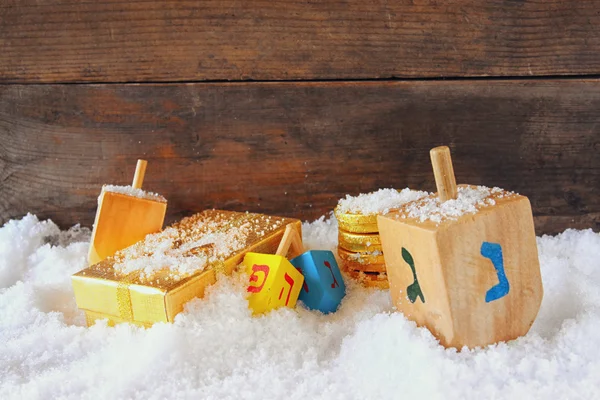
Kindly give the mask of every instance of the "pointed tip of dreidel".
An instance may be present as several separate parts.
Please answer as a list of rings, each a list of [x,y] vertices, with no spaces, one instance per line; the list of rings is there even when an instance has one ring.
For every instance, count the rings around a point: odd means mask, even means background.
[[[132,187],[137,189],[141,189],[145,175],[145,173],[147,165],[147,161],[142,159],[138,159],[134,176],[132,184]]]
[[[457,198],[457,187],[449,147],[447,146],[439,146],[430,150],[430,154],[438,195],[441,202],[444,202],[448,200]]]

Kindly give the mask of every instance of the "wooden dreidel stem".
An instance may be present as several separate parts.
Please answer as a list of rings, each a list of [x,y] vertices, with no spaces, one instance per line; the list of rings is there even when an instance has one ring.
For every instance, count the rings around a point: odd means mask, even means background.
[[[136,189],[141,189],[145,175],[147,165],[147,161],[142,159],[138,159],[134,176],[132,184],[132,187]]]
[[[452,199],[456,199],[458,192],[449,148],[446,146],[440,146],[431,149],[430,154],[439,199],[442,202]]]
[[[279,256],[285,257],[289,254],[290,247],[292,251],[292,254],[288,258],[293,258],[303,253],[304,251],[304,247],[302,241],[298,232],[291,224],[287,225],[283,236],[281,241],[275,254]]]

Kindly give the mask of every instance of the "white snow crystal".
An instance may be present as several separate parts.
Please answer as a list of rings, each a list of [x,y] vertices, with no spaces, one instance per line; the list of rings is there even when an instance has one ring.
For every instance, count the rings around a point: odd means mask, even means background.
[[[408,188],[399,191],[395,189],[386,188],[374,192],[352,196],[348,195],[344,198],[339,200],[338,205],[338,211],[342,213],[348,213],[368,215],[375,214],[386,214],[392,209],[398,208],[411,201],[417,200],[429,194],[428,192],[412,190]]]
[[[152,192],[145,191],[139,188],[134,188],[131,186],[104,185],[101,190],[104,192],[109,192],[122,194],[137,198],[151,200],[161,202],[168,202],[163,196]]]
[[[516,195],[512,192],[507,192],[497,188],[490,188],[483,186],[459,186],[457,192],[457,198],[441,202],[438,196],[431,196],[425,197],[417,201],[406,205],[401,212],[402,217],[416,218],[421,222],[430,220],[438,224],[446,220],[457,219],[466,214],[473,214],[486,207],[495,205],[497,201],[493,198],[501,198]]]
[[[348,280],[346,297],[337,313],[325,315],[298,307],[294,310],[282,308],[257,318],[248,309],[245,288],[248,277],[241,274],[223,278],[207,290],[205,298],[190,301],[172,324],[159,323],[145,330],[125,323],[112,328],[101,322],[89,328],[74,301],[70,275],[85,267],[88,243],[78,242],[83,236],[70,235],[74,242],[54,240],[61,231],[50,221],[41,222],[33,215],[12,221],[0,228],[0,399],[88,398],[177,399],[205,398],[218,399],[308,398],[325,399],[600,399],[600,348],[597,344],[600,327],[600,235],[590,231],[569,230],[560,235],[537,238],[545,293],[539,315],[527,336],[481,349],[458,351],[441,347],[427,329],[420,328],[393,309],[387,290],[367,290]],[[323,219],[303,225],[305,244],[309,249],[333,249],[337,242],[337,225],[333,219]]]

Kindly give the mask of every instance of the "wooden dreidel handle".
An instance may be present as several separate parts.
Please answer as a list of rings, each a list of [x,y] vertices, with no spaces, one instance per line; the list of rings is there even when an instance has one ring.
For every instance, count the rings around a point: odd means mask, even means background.
[[[142,159],[138,159],[134,176],[132,184],[132,187],[137,189],[141,189],[145,175],[145,173],[147,165],[147,161]]]
[[[439,198],[442,203],[448,200],[457,198],[457,187],[452,162],[450,153],[450,149],[446,146],[441,146],[431,149],[430,154],[436,184]]]
[[[290,248],[292,249],[292,253],[289,258],[296,257],[304,252],[304,248],[299,234],[297,230],[289,223],[286,227],[284,234],[276,252],[276,255],[286,257]]]

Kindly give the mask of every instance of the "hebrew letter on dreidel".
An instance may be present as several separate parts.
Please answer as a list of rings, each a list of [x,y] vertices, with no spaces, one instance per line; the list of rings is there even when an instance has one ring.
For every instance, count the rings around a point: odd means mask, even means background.
[[[483,242],[481,248],[481,255],[491,260],[493,265],[496,270],[499,283],[487,291],[485,299],[487,303],[496,300],[497,300],[505,296],[509,293],[510,287],[509,282],[505,274],[503,261],[502,248],[500,244],[496,243]]]
[[[339,287],[339,284],[334,274],[333,273],[331,265],[328,261],[325,261],[324,264],[330,271],[331,275],[332,275],[333,281],[331,284],[331,288]]]
[[[414,279],[413,283],[407,287],[407,295],[409,299],[413,304],[418,296],[424,304],[425,303],[425,299],[419,284],[413,259],[410,253],[404,248],[402,248],[402,256],[405,262],[408,263],[412,271]]]
[[[268,265],[258,265],[254,264],[252,268],[253,272],[249,279],[250,283],[259,281],[259,276],[256,272],[262,272],[264,275],[262,282],[259,286],[254,286],[252,285],[248,286],[247,291],[251,293],[259,293],[263,288],[267,279],[270,269]]]
[[[305,280],[303,284],[303,290],[307,293],[309,293],[309,289],[306,280]],[[296,268],[300,273],[304,275],[304,273],[301,267],[296,267]]]
[[[325,314],[333,312],[337,310],[345,293],[345,286],[335,259],[334,255],[331,251],[319,250],[312,250],[304,252],[290,261],[304,277],[304,290],[299,291],[299,299],[308,309],[317,310]]]
[[[284,277],[285,281],[289,284],[289,289],[285,304],[285,306],[288,306],[293,285],[294,285],[294,281],[292,277],[286,273],[285,273]],[[283,294],[285,289],[286,288],[282,287],[278,299],[281,300]]]

